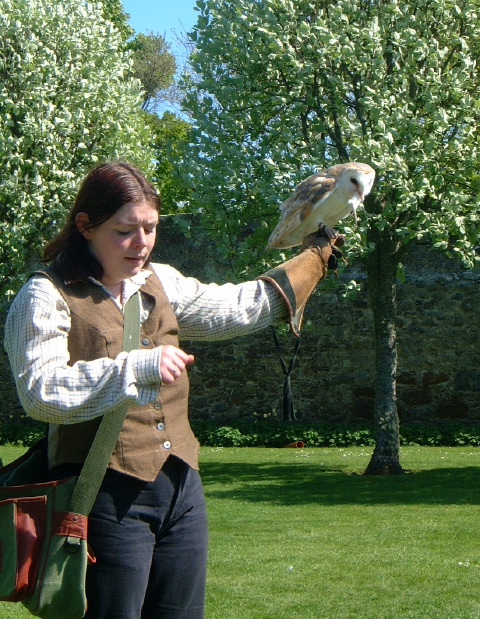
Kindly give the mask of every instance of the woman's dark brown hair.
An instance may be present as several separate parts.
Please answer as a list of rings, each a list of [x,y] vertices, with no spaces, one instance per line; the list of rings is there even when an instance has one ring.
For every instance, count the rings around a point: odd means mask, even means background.
[[[43,258],[66,283],[85,280],[91,276],[100,281],[103,275],[103,268],[91,252],[87,241],[78,229],[75,221],[78,213],[83,212],[88,214],[90,229],[97,227],[114,215],[124,205],[131,202],[138,203],[145,201],[159,212],[161,205],[160,197],[142,173],[131,164],[124,162],[113,162],[99,164],[88,173],[82,184],[62,230],[44,249]]]

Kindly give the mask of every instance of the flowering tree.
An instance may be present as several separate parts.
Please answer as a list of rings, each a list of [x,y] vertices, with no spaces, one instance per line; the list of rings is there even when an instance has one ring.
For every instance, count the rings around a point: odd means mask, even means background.
[[[102,6],[72,0],[1,0],[0,23],[0,116],[3,122],[0,137],[0,164],[2,171],[0,186],[0,278],[3,299],[13,294],[30,270],[38,249],[62,222],[79,182],[88,167],[101,160],[121,158],[131,160],[147,172],[151,169],[152,157],[148,147],[148,130],[141,111],[142,93],[140,83],[128,77],[131,73],[130,53],[124,51],[123,35],[102,14]]]
[[[190,85],[185,105],[194,120],[195,130],[188,156],[195,199],[226,257],[241,276],[250,269],[278,218],[277,207],[303,177],[330,164],[351,160],[368,163],[377,169],[378,181],[366,203],[366,214],[356,229],[344,226],[350,251],[365,261],[375,328],[377,443],[367,473],[401,473],[395,379],[397,366],[396,335],[396,276],[401,260],[416,239],[427,238],[436,246],[456,253],[470,268],[479,262],[474,250],[478,233],[478,161],[480,14],[477,0],[337,0],[197,0],[199,17],[194,35],[197,49],[192,61],[197,80]],[[285,259],[285,254],[269,254],[270,261]]]

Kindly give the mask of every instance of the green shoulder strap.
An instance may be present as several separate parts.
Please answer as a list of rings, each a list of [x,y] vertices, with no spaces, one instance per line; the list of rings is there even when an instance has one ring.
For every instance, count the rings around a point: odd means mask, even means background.
[[[104,415],[86,459],[70,501],[69,511],[88,516],[94,503],[107,468],[111,456],[119,435],[128,409],[126,405]],[[124,326],[123,349],[128,352],[140,348],[140,293],[136,292],[127,302],[124,309]]]

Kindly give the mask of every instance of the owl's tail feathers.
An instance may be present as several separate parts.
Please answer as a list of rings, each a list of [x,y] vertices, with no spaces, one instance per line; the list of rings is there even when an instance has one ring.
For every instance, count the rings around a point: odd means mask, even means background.
[[[334,240],[319,232],[314,232],[305,238],[301,249],[301,253],[279,266],[270,270],[258,278],[270,282],[283,298],[287,306],[289,323],[293,332],[298,336],[300,332],[305,307],[308,300],[319,281],[325,277],[330,267],[332,254],[336,260],[334,250],[338,252],[338,248],[344,244],[345,238],[339,235]]]

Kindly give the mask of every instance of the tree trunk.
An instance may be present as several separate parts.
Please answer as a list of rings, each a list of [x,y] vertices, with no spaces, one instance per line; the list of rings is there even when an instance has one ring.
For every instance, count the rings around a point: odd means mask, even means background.
[[[375,342],[375,407],[376,445],[371,459],[364,473],[368,475],[388,475],[405,473],[399,461],[399,423],[396,400],[396,382],[397,360],[396,337],[396,278],[399,259],[394,233],[387,228],[379,234],[375,241],[375,249],[367,260],[367,269],[369,296],[373,313]]]

